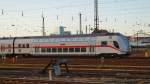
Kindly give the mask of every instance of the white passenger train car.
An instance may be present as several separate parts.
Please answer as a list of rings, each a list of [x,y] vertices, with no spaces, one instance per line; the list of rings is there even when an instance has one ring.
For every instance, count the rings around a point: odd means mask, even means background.
[[[0,54],[3,55],[12,55],[13,51],[13,38],[1,38],[0,41]]]
[[[131,49],[129,43],[128,38],[119,33],[107,33],[105,34],[95,34],[77,35],[67,35],[63,36],[59,35],[55,36],[41,36],[23,37],[5,38],[1,38],[0,41],[0,47],[1,45],[0,52],[1,54],[10,55],[16,55],[21,56],[19,55],[32,56],[40,56],[59,57],[71,57],[76,56],[80,57],[95,56],[124,56],[129,54]]]

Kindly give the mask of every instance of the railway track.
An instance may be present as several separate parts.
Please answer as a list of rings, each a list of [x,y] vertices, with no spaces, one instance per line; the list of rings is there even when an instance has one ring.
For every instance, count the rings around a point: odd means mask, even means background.
[[[132,84],[141,83],[150,83],[150,67],[149,65],[150,59],[146,59],[146,58],[139,59],[125,58],[117,59],[119,58],[108,58],[101,62],[103,60],[99,59],[70,59],[68,65],[69,69],[69,73],[66,73],[63,64],[61,67],[63,71],[64,71],[62,76],[60,77],[54,77],[54,84],[56,84],[58,81],[58,84],[73,84],[73,83],[78,84],[90,83],[94,84],[92,83],[100,84],[100,83],[104,84],[115,83],[115,84],[120,83],[125,83],[123,82],[130,83],[134,83]],[[28,58],[24,59],[20,58],[13,64],[12,64],[10,59],[7,60],[9,60],[7,64],[7,62],[3,63],[0,64],[0,71],[1,77],[8,77],[10,76],[10,81],[13,78],[24,78],[24,81],[29,81],[29,79],[38,80],[43,79],[41,80],[48,81],[47,84],[51,84],[48,80],[48,74],[44,75],[43,75],[39,73],[50,60],[51,59],[41,58]],[[66,83],[62,82],[63,81],[70,81]],[[27,82],[27,84],[29,83],[30,84],[31,80],[30,82]],[[47,69],[51,69],[53,68],[49,68]],[[75,81],[73,82],[69,82],[71,81]],[[76,81],[80,81],[80,83],[78,82]],[[20,84],[20,83],[21,82],[17,83]],[[82,82],[85,81],[84,83]],[[38,83],[41,84],[43,83]]]
[[[17,59],[9,58],[9,57],[6,59],[0,59],[0,63],[3,64],[1,63],[10,64],[14,64],[12,63],[17,64],[46,64],[53,58],[48,58],[38,57],[34,57],[30,58],[32,57],[26,58],[21,58],[23,57],[19,58],[15,58]],[[150,57],[126,57],[122,58],[103,58],[105,62],[106,61],[113,61],[122,62],[120,61],[124,62],[127,61],[140,62],[138,61],[142,62],[143,60],[143,62],[150,61]],[[76,60],[79,61],[81,61],[81,63],[85,62],[88,61],[86,62],[90,61],[88,62],[94,61],[96,63],[100,63],[101,59],[102,58],[83,58],[85,59],[79,58],[75,58],[77,59],[75,59],[71,58],[67,60],[71,60],[68,62],[74,63],[72,62],[77,63]]]
[[[86,69],[90,68],[95,69],[100,69],[104,68],[115,69],[148,69],[149,71],[150,67],[150,66],[140,66],[136,65],[138,66],[134,66],[120,65],[104,65],[106,64],[100,65],[93,65],[89,64],[91,65],[68,65],[69,68],[79,68],[83,69],[81,68]],[[31,69],[29,68],[33,69],[35,68],[36,69],[40,69],[44,67],[45,66],[47,65],[44,64],[0,64],[0,68],[3,69],[4,68],[9,69],[14,68],[18,69],[16,68],[20,69],[18,68],[28,68]],[[63,65],[62,67],[64,67]]]
[[[74,72],[81,72],[79,71],[84,72],[88,72],[86,73],[91,72],[98,73],[105,72],[109,72],[107,73],[112,72],[126,73],[139,74],[143,74],[150,75],[150,66],[127,66],[117,65],[119,66],[113,65],[68,65],[68,67],[69,71]],[[0,64],[0,69],[3,70],[41,70],[47,65],[43,64],[39,65],[40,64],[33,64],[35,65],[31,64],[2,64],[1,66]],[[65,70],[65,66],[61,66],[63,70]],[[51,67],[47,68],[52,70],[52,68]]]
[[[87,83],[98,84],[102,83],[103,84],[107,84],[111,83],[120,84],[125,82],[128,83],[136,84],[144,83],[148,84],[150,80],[150,58],[140,57],[129,57],[125,58],[114,58],[94,59],[69,59],[68,64],[69,69],[69,73],[66,73],[65,71],[65,67],[62,65],[61,67],[63,71],[63,76],[59,77],[54,77],[54,81],[72,81],[76,81],[79,83],[77,84],[82,84],[83,82],[81,81],[85,81]],[[15,78],[17,79],[17,77],[21,78],[21,77],[26,79],[23,80],[33,79],[38,80],[42,79],[47,81],[48,79],[48,73],[47,75],[43,75],[39,73],[50,61],[52,59],[42,58],[19,58],[13,63],[11,58],[9,58],[4,61],[0,60],[1,64],[0,65],[0,71],[1,77],[6,77],[10,76],[10,78],[8,79]],[[70,82],[69,82],[68,84],[74,84]],[[50,66],[48,69],[52,69]],[[62,84],[67,84],[65,83],[59,83]],[[50,82],[46,83],[48,84]],[[105,82],[104,80],[105,78]]]
[[[48,74],[40,74],[39,71],[43,68],[45,64],[40,64],[42,65],[36,64],[1,64],[0,67],[0,72],[1,76],[0,80],[2,78],[8,77],[6,78],[10,80],[16,78],[20,79],[21,78],[25,80],[23,81],[27,81],[27,80],[31,82],[30,78],[31,79],[35,81],[36,80],[47,81],[47,84],[65,84],[69,83],[74,84],[90,84],[107,84],[116,83],[114,84],[120,83],[124,83],[124,82],[136,84],[137,82],[137,84],[141,82],[148,83],[146,82],[150,83],[149,80],[150,82],[150,67],[148,66],[123,66],[105,65],[68,65],[70,73],[67,73],[64,71],[62,76],[58,77],[54,77],[53,79],[56,83],[53,82],[53,83],[48,80]],[[65,70],[63,65],[62,68],[62,70]],[[49,69],[51,69],[50,67]],[[60,82],[61,80],[61,83]],[[57,83],[58,82],[60,83]]]
[[[59,80],[61,81],[56,80],[50,81],[48,80],[44,80],[30,79],[18,78],[20,79],[16,78],[13,78],[5,77],[4,78],[0,78],[0,83],[3,84],[100,84],[100,82],[94,82],[90,83],[92,82],[88,82],[84,81],[86,82],[82,81],[67,81]]]

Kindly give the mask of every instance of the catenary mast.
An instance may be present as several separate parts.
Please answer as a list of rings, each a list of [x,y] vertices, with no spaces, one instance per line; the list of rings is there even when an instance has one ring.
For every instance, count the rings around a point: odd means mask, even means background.
[[[109,32],[106,30],[104,30],[100,29],[99,31],[99,21],[98,8],[98,0],[94,0],[94,31],[91,33],[99,33],[104,34]]]
[[[95,32],[98,31],[99,27],[99,22],[98,9],[98,0],[94,0],[94,30]]]
[[[45,27],[45,18],[43,14],[43,10],[42,12],[42,17],[41,15],[42,19],[42,36],[46,36]]]

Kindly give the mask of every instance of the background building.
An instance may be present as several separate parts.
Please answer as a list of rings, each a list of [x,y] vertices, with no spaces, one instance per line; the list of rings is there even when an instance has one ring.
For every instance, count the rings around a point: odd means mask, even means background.
[[[135,34],[134,35],[129,37],[131,46],[134,47],[150,47],[150,34],[144,32],[144,31],[141,30],[139,31]]]

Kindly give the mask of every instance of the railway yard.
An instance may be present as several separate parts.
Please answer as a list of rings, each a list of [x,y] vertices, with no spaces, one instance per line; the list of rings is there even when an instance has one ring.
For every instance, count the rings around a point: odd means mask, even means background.
[[[83,0],[15,0],[11,1],[7,0],[0,1],[1,6],[0,19],[1,23],[0,44],[0,84],[150,84],[150,29],[149,16],[150,0]]]
[[[26,57],[26,58],[21,57],[13,58],[4,58],[0,60],[0,75],[0,80],[1,84],[149,84],[150,82],[150,61],[149,54],[146,53],[141,51],[135,51],[131,56],[122,58],[95,58],[79,59],[81,58],[73,59],[68,59],[67,63],[68,69],[68,71],[66,70],[64,65],[61,65],[62,74],[60,76],[56,76],[53,72],[53,70],[51,66],[46,70],[46,73],[41,73],[41,72],[48,63],[56,59],[46,58],[30,58]]]

